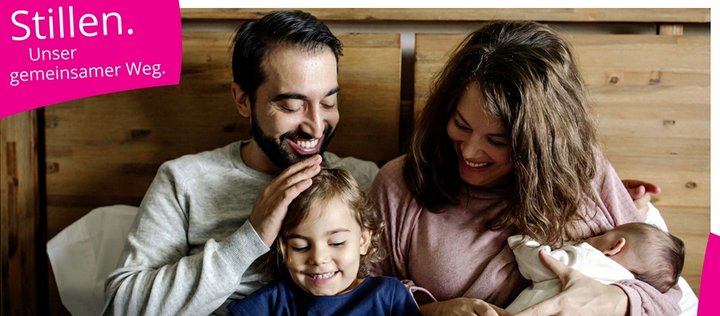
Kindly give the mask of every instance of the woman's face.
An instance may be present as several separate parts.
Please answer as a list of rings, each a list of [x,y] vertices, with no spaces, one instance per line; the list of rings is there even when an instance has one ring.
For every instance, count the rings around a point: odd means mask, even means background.
[[[468,184],[481,187],[492,187],[504,182],[513,169],[510,143],[505,128],[499,119],[487,111],[485,98],[481,92],[479,84],[471,83],[466,88],[458,103],[456,110],[452,115],[447,126],[447,134],[452,141],[459,160],[459,169],[460,177]]]

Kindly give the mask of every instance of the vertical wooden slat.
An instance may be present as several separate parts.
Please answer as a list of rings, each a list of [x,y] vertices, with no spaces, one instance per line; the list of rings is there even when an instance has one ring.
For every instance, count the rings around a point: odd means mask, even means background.
[[[679,36],[683,35],[683,25],[681,24],[659,24],[658,29],[658,35],[670,35]]]
[[[38,261],[45,262],[38,259],[39,249],[45,249],[40,226],[39,185],[36,111],[30,111],[0,119],[0,232],[0,255],[2,263],[2,288],[0,310],[3,315],[35,315],[45,295],[39,292],[38,282],[43,274],[38,273]]]

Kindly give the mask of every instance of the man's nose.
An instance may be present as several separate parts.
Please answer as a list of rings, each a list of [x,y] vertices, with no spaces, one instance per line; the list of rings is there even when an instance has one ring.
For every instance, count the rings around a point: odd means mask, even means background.
[[[309,135],[314,138],[322,138],[325,125],[325,118],[323,113],[320,109],[320,104],[312,104],[314,105],[307,107],[309,108],[305,111],[305,115],[302,126],[302,130]]]

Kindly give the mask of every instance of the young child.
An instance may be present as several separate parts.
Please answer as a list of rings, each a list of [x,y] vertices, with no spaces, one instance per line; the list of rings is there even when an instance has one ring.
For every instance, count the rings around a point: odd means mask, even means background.
[[[539,251],[549,252],[553,257],[586,275],[606,284],[620,280],[636,278],[653,286],[663,293],[676,284],[684,263],[684,244],[682,240],[652,225],[638,222],[621,225],[600,235],[588,238],[585,242],[574,245],[567,245],[551,251],[549,246],[543,245],[519,235],[509,237],[508,242],[515,255],[518,266],[523,276],[533,282],[532,286],[524,289],[506,309],[510,314],[515,314],[528,307],[560,293],[561,284],[557,276],[542,264],[538,256]]]
[[[379,261],[382,257],[378,247],[378,237],[383,225],[378,213],[369,199],[350,175],[342,169],[324,169],[312,179],[313,184],[290,204],[276,244],[280,273],[279,280],[272,282],[245,298],[227,305],[233,315],[420,315],[419,310],[409,291],[398,279],[387,277],[367,277],[371,263]]]

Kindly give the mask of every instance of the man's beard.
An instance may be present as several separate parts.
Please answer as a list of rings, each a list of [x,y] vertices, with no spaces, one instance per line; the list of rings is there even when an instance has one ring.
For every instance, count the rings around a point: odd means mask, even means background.
[[[251,126],[251,133],[254,140],[265,154],[280,170],[284,170],[288,167],[315,154],[307,155],[300,155],[292,148],[286,144],[285,140],[309,139],[314,138],[309,135],[300,131],[293,131],[287,132],[279,136],[279,140],[276,140],[272,137],[264,133],[258,123],[253,111]],[[323,141],[317,154],[322,155],[325,151],[331,140],[334,135],[334,130],[328,125],[326,125],[323,134]]]

